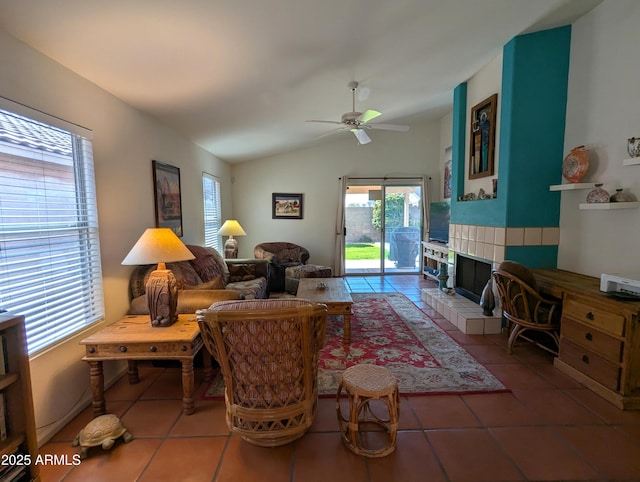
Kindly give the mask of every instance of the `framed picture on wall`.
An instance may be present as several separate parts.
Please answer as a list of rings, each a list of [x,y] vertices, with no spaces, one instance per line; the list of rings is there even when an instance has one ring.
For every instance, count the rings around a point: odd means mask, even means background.
[[[452,179],[452,146],[445,148],[445,159],[443,177],[443,199],[451,199]]]
[[[155,202],[156,227],[167,227],[173,230],[177,236],[182,237],[183,233],[182,222],[181,194],[180,181],[180,169],[176,167],[153,160],[152,162]]]
[[[492,176],[494,173],[495,131],[496,126],[497,94],[492,95],[472,108],[471,115],[469,153],[469,179],[473,179]]]
[[[303,219],[303,194],[272,193],[272,219]]]

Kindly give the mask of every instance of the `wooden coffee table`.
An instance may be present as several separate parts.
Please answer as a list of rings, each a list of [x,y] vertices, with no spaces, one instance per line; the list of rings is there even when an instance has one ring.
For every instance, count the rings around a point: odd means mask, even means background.
[[[326,304],[328,308],[327,313],[331,315],[340,315],[343,317],[344,329],[343,342],[346,344],[350,343],[352,306],[353,301],[343,278],[302,278],[299,282],[297,297],[320,303]],[[320,289],[318,286],[324,283],[324,288]]]
[[[86,353],[83,360],[89,363],[93,401],[93,416],[105,414],[103,361],[116,360],[127,360],[129,383],[134,384],[139,382],[137,360],[180,360],[182,365],[183,411],[188,415],[194,412],[194,379],[193,358],[204,345],[195,314],[181,315],[176,323],[167,327],[152,327],[149,316],[127,316],[84,339],[80,343],[86,346]],[[211,357],[205,352],[204,361],[204,380],[210,379],[212,375]]]

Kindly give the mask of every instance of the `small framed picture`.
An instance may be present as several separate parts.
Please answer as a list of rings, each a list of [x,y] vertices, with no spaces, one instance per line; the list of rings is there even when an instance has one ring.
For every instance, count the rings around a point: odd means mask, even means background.
[[[272,219],[303,219],[303,194],[272,193]]]
[[[182,221],[181,196],[180,179],[180,169],[176,167],[153,160],[152,163],[155,200],[156,227],[167,227],[173,230],[181,238],[183,234]]]
[[[443,197],[445,200],[451,198],[452,180],[452,146],[445,148],[444,180],[443,181]]]

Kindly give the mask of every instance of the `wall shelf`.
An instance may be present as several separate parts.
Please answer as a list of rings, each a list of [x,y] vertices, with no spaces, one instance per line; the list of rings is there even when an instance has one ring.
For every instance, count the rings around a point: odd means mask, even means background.
[[[423,276],[426,280],[427,277],[439,282],[438,277],[437,278],[440,263],[448,263],[448,259],[449,249],[448,244],[436,242],[426,242],[422,241],[423,251]],[[448,272],[453,273],[452,269]]]
[[[579,209],[584,210],[607,210],[628,209],[637,208],[640,206],[640,202],[612,202],[608,203],[582,203],[579,205]]]
[[[636,165],[640,165],[640,157],[636,157],[632,158],[623,160],[623,165],[626,166]]]
[[[556,185],[551,185],[549,188],[550,191],[560,191],[571,190],[590,189],[594,187],[596,183],[592,182],[593,183],[568,183]]]

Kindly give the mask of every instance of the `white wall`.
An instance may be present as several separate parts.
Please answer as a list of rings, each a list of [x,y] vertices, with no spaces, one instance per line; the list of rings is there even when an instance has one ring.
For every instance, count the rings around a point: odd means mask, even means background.
[[[223,204],[230,212],[231,200],[229,166],[152,119],[137,111],[46,57],[0,31],[0,96],[93,130],[94,134],[94,150],[106,310],[105,323],[111,323],[123,315],[128,307],[128,275],[132,268],[119,265],[145,228],[155,225],[151,160],[155,159],[181,168],[184,238],[186,243],[203,244],[202,170],[218,176],[222,184]],[[88,367],[81,360],[85,350],[77,342],[90,333],[86,332],[32,358],[31,369],[36,421],[40,443],[57,431],[74,411],[88,404],[91,395]],[[106,377],[112,379],[120,367],[109,365]]]
[[[575,146],[585,145],[590,149],[591,165],[585,181],[603,182],[606,190],[614,194],[616,188],[622,188],[640,198],[640,165],[623,167],[622,160],[629,158],[626,149],[627,138],[640,136],[640,105],[638,101],[638,85],[640,77],[640,3],[634,0],[607,0],[573,25],[572,33],[566,130],[565,135],[565,154]],[[561,204],[559,258],[557,267],[598,277],[603,272],[640,273],[640,209],[613,211],[587,211],[578,209],[578,204],[585,201],[588,191],[563,192]]]
[[[488,63],[467,82],[467,113],[465,127],[465,159],[464,194],[471,193],[478,194],[481,188],[487,193],[493,193],[492,180],[497,178],[500,155],[500,117],[502,101],[502,72],[503,54],[501,53]],[[470,130],[471,126],[471,109],[491,96],[498,93],[497,104],[496,121],[494,146],[494,175],[475,179],[469,179],[469,174],[470,155],[469,148],[471,140]]]
[[[337,203],[340,196],[339,177],[346,175],[355,177],[416,175],[430,175],[440,193],[440,130],[439,121],[410,123],[410,131],[405,133],[398,132],[374,131],[369,134],[373,142],[361,146],[356,143],[355,137],[348,132],[337,134],[335,142],[232,166],[234,215],[247,232],[247,236],[239,238],[239,257],[253,257],[253,247],[260,242],[289,241],[306,247],[310,252],[310,263],[333,266]],[[273,192],[304,193],[303,220],[272,219],[271,202]]]
[[[440,163],[441,169],[439,178],[434,177],[436,180],[433,185],[436,189],[432,189],[431,194],[431,201],[440,201],[444,200],[444,165],[447,160],[452,160],[451,154],[452,156],[451,150],[447,151],[445,150],[452,147],[453,127],[453,112],[451,111],[440,119],[439,123],[440,131]],[[440,180],[438,185],[437,179]]]

